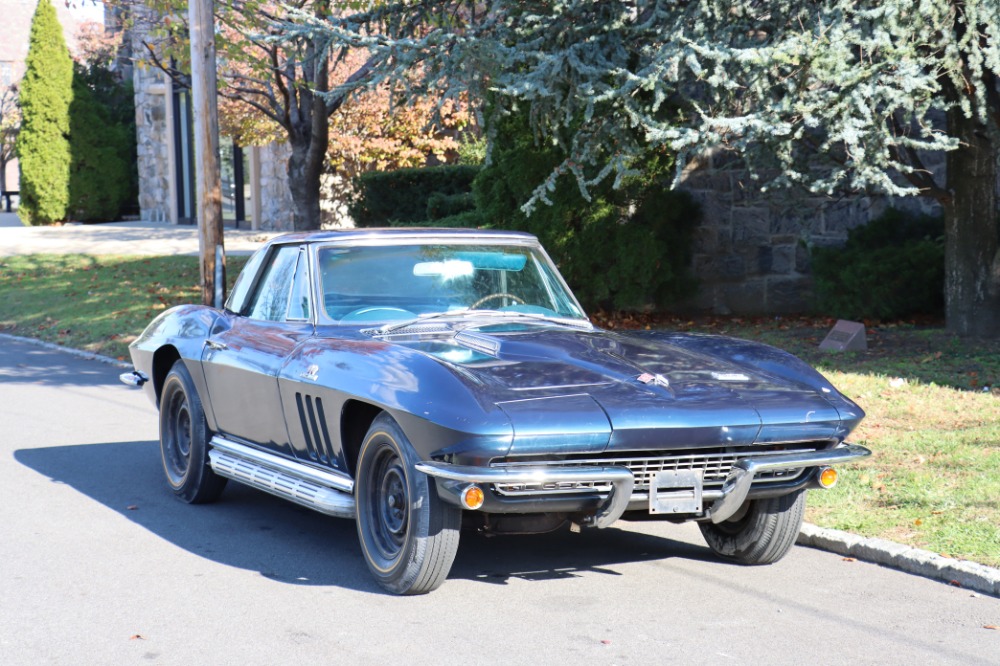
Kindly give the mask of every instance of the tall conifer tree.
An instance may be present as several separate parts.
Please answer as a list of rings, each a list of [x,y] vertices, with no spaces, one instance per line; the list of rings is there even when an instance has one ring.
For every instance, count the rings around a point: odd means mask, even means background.
[[[73,66],[54,7],[49,0],[39,0],[32,24],[24,79],[21,90],[22,124],[16,146],[20,169],[20,201],[18,212],[24,222],[32,225],[49,223],[65,219],[69,197],[69,173],[71,154],[69,139],[69,112],[72,99]]]

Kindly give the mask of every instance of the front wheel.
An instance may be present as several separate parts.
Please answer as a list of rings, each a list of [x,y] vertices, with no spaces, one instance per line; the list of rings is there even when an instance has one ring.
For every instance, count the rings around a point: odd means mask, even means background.
[[[195,504],[212,502],[218,498],[226,484],[226,479],[215,474],[209,465],[208,450],[210,435],[201,402],[189,372],[182,360],[177,360],[165,378],[160,399],[160,444],[162,461],[168,483],[174,494],[185,502]]]
[[[718,555],[742,564],[753,565],[770,564],[783,558],[795,543],[803,521],[806,490],[800,490],[791,494],[779,497],[749,500],[732,519],[716,524],[708,522],[699,523],[702,534],[710,548]]]
[[[438,588],[447,577],[457,552],[461,514],[460,509],[445,503],[438,497],[435,482],[413,468],[418,459],[406,437],[395,421],[386,414],[381,414],[373,423],[366,436],[359,455],[355,491],[358,534],[369,570],[383,588],[395,594],[422,594]]]

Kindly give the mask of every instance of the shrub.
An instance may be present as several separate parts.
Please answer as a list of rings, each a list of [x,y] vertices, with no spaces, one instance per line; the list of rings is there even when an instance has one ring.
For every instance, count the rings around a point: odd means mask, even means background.
[[[849,319],[896,319],[917,314],[941,315],[944,307],[944,218],[912,215],[891,209],[866,225],[849,231],[847,243],[842,248],[814,248],[812,262],[818,308],[823,314]]]
[[[548,196],[552,205],[539,204],[529,217],[519,207],[562,160],[562,152],[554,146],[537,147],[524,115],[509,117],[500,130],[501,141],[496,141],[491,164],[478,175],[473,186],[481,222],[499,228],[527,231],[538,236],[585,307],[612,309],[643,309],[649,306],[661,307],[690,294],[695,284],[689,273],[692,233],[701,216],[697,204],[686,193],[671,191],[663,181],[673,165],[669,155],[656,154],[640,169],[646,176],[630,180],[616,191],[608,181],[591,190],[591,201],[585,200],[572,177],[564,176]]]
[[[470,191],[456,194],[445,194],[441,192],[434,192],[427,197],[427,207],[425,219],[435,221],[476,209],[474,195]]]
[[[73,83],[74,98],[70,108],[70,133],[72,153],[69,184],[69,212],[72,218],[83,221],[105,221],[117,219],[123,206],[130,196],[135,161],[128,161],[130,142],[127,134],[128,128],[113,121],[106,107],[101,104],[78,72]]]
[[[349,207],[349,211],[358,227],[386,226],[391,224],[416,225],[427,223],[429,198],[440,194],[436,201],[440,202],[442,197],[469,193],[472,182],[479,170],[478,166],[456,165],[434,167],[401,169],[393,171],[364,173],[355,180],[357,195]]]
[[[46,224],[65,219],[69,200],[69,176],[71,153],[69,139],[69,113],[72,96],[73,66],[55,10],[49,0],[40,0],[32,21],[26,67],[20,95],[22,122],[16,145],[20,171],[19,185],[20,199],[18,214],[25,223],[31,225]]]

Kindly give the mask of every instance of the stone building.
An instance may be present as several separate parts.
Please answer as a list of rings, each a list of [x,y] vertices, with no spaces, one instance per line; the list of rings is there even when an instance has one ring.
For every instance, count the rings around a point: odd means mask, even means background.
[[[132,74],[136,111],[140,217],[145,220],[184,224],[195,224],[194,149],[190,90],[173,82],[163,71],[151,66],[134,66]],[[220,137],[223,198],[223,218],[227,225],[255,229],[284,230],[292,228],[291,196],[287,184],[286,166],[289,148],[282,144],[243,148],[234,145],[231,139]],[[136,19],[126,38],[131,54],[144,54],[149,25],[157,19],[148,8],[137,2],[130,8]]]

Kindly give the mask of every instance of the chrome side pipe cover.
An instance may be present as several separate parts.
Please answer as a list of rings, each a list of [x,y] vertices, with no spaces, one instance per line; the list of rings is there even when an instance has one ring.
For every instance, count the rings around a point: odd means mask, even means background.
[[[346,476],[317,469],[216,436],[211,439],[211,448],[209,452],[210,466],[216,474],[243,483],[327,515],[344,518],[355,518],[355,503],[353,495],[353,480]]]

